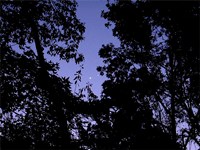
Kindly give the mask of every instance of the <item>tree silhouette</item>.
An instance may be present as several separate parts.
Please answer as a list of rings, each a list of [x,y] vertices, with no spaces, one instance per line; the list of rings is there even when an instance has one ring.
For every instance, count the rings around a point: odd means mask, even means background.
[[[132,142],[125,146],[130,148],[131,144],[137,147],[137,143],[149,142],[150,144],[146,148],[156,147],[154,139],[162,139],[168,141],[163,137],[170,136],[171,144],[162,145],[160,148],[178,148],[175,143],[179,142],[184,150],[190,140],[199,145],[199,98],[200,94],[199,91],[199,64],[200,60],[199,53],[199,2],[161,2],[139,1],[134,2],[130,1],[122,1],[120,0],[113,3],[107,3],[108,12],[103,12],[102,16],[108,20],[107,27],[114,25],[113,29],[113,35],[119,38],[121,44],[118,49],[111,44],[103,45],[99,52],[100,57],[104,59],[105,65],[96,69],[102,74],[106,74],[109,79],[103,83],[103,98],[110,102],[111,109],[109,116],[113,114],[117,115],[116,119],[112,117],[112,130],[116,126],[117,137],[118,144],[126,143],[130,140]],[[137,134],[134,130],[139,131],[139,135],[143,133],[142,129],[146,132],[145,136],[139,136],[137,139]],[[143,143],[137,148],[143,148]],[[159,132],[154,132],[154,130],[159,130]],[[140,142],[136,141],[140,138]]]
[[[83,39],[82,35],[85,29],[82,23],[76,18],[76,9],[77,3],[73,1],[19,1],[13,2],[3,1],[1,4],[1,12],[0,16],[1,24],[1,83],[1,107],[3,115],[1,119],[2,137],[2,148],[9,149],[26,149],[30,148],[37,149],[49,148],[52,147],[57,149],[62,148],[75,148],[79,145],[74,145],[70,130],[73,125],[72,120],[74,116],[74,104],[77,99],[71,94],[70,87],[70,83],[67,78],[58,77],[57,73],[59,65],[46,60],[44,53],[53,56],[57,55],[62,59],[68,61],[73,58],[77,64],[83,60],[83,56],[77,52],[78,44]]]
[[[199,68],[200,61],[199,52],[199,2],[172,2],[128,1],[119,0],[107,4],[108,12],[102,12],[102,17],[108,20],[106,27],[113,27],[113,35],[119,38],[121,43],[120,47],[116,47],[112,44],[103,45],[98,54],[102,58],[105,65],[97,68],[101,75],[105,75],[109,78],[103,84],[103,90],[100,101],[92,91],[90,83],[76,95],[71,92],[68,78],[58,76],[59,64],[48,61],[46,56],[57,57],[68,62],[73,58],[78,65],[84,58],[77,50],[79,43],[83,39],[84,25],[76,18],[76,9],[77,3],[73,1],[54,0],[38,1],[5,1],[1,2],[0,24],[1,66],[1,80],[0,84],[1,90],[1,121],[0,125],[2,146],[3,149],[186,149],[187,144],[192,141],[199,145],[200,119],[199,103],[200,95],[199,77],[200,73]],[[81,71],[77,71],[74,78],[76,83],[81,80]],[[87,102],[83,101],[84,97],[84,89],[87,94]]]

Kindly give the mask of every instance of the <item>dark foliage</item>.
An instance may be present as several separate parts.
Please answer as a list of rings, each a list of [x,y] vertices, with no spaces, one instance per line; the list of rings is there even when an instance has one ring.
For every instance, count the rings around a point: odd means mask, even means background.
[[[59,64],[46,60],[46,56],[57,56],[67,62],[73,58],[77,64],[85,59],[77,51],[79,43],[83,39],[84,25],[76,18],[76,2],[67,0],[46,0],[42,1],[1,1],[0,25],[1,67],[0,73],[1,79],[0,85],[1,103],[0,107],[2,112],[0,117],[1,149],[132,149],[185,149],[190,141],[200,146],[200,121],[200,106],[199,79],[200,75],[199,38],[199,3],[194,1],[188,2],[127,1],[119,0],[107,4],[108,12],[102,12],[102,17],[108,20],[107,27],[113,25],[113,35],[119,38],[121,42],[120,47],[116,47],[112,44],[103,45],[99,52],[99,56],[103,59],[105,65],[97,68],[101,75],[105,75],[109,78],[103,84],[103,90],[100,101],[93,92],[89,84],[76,95],[72,94],[68,78],[58,76]],[[81,70],[75,74],[74,80],[76,84],[81,81]],[[87,96],[83,94],[85,89]],[[85,96],[87,102],[83,101]]]
[[[119,0],[114,3],[107,4],[109,11],[101,13],[103,17],[108,20],[107,27],[114,25],[112,34],[120,39],[122,45],[118,48],[111,44],[105,45],[100,49],[99,54],[104,60],[105,65],[97,68],[101,75],[105,74],[109,79],[103,83],[103,89],[102,98],[110,104],[109,112],[106,117],[110,119],[109,124],[113,130],[105,133],[106,135],[110,133],[114,136],[115,146],[120,149],[127,148],[125,149],[141,148],[178,149],[180,143],[182,149],[186,149],[188,142],[193,142],[199,145],[199,128],[200,124],[199,120],[200,76],[199,66],[200,62],[199,49],[199,2],[167,2],[135,1],[137,2]]]
[[[70,131],[73,127],[74,109],[75,102],[78,103],[77,99],[72,94],[70,90],[70,83],[67,78],[58,77],[57,72],[59,65],[46,60],[43,54],[48,54],[52,56],[58,55],[62,59],[68,62],[72,57],[77,64],[83,60],[83,56],[77,52],[79,42],[83,39],[82,35],[85,29],[82,23],[76,18],[76,7],[77,3],[74,1],[5,1],[1,2],[0,25],[1,29],[0,33],[1,37],[0,46],[1,44],[1,111],[2,109],[1,124],[2,149],[47,149],[51,148],[58,149],[66,148],[75,149],[79,146],[75,145]]]

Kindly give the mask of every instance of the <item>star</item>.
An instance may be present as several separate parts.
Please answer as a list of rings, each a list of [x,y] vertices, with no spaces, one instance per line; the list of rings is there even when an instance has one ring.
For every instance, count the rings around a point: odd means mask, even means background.
[[[89,77],[90,81],[92,78],[93,77]]]

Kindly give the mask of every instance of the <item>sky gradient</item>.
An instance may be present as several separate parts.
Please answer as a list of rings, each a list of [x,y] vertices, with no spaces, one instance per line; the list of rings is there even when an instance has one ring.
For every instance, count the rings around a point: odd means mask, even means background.
[[[86,29],[84,35],[85,39],[80,43],[78,51],[84,55],[85,59],[83,63],[84,68],[82,71],[82,80],[80,84],[79,82],[79,87],[76,88],[77,89],[85,87],[87,82],[91,83],[92,85],[93,92],[98,96],[100,95],[101,91],[101,85],[106,78],[99,75],[99,74],[96,70],[97,66],[99,66],[103,64],[98,54],[98,52],[104,43],[105,44],[112,43],[116,45],[117,46],[119,46],[119,40],[112,35],[112,30],[105,27],[106,20],[105,19],[101,17],[101,12],[102,10],[106,10],[106,1],[104,0],[92,1],[79,0],[78,2],[77,13],[78,18],[85,24]],[[80,69],[80,65],[76,65],[73,60],[72,62],[66,63],[63,61],[61,61],[59,75],[67,77],[69,76],[72,83],[72,91],[74,92],[75,87],[73,79],[74,79],[74,75],[76,71]],[[75,91],[78,92],[77,90]]]

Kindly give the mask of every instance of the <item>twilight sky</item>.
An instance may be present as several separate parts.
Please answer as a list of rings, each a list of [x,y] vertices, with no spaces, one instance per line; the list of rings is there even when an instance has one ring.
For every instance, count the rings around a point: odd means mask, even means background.
[[[94,93],[99,96],[101,92],[101,85],[106,78],[99,75],[99,74],[96,70],[97,66],[103,65],[102,60],[98,55],[98,52],[102,46],[102,44],[106,44],[111,43],[115,44],[117,47],[119,44],[119,40],[116,38],[112,36],[112,31],[111,29],[107,29],[104,25],[107,21],[103,18],[101,18],[101,11],[107,9],[105,5],[106,5],[106,0],[78,0],[77,15],[80,20],[85,23],[86,30],[84,34],[85,39],[80,43],[79,48],[79,52],[84,54],[85,59],[84,63],[83,61],[84,68],[82,71],[82,80],[77,89],[84,87],[86,84],[88,82],[93,84],[92,88]],[[75,72],[80,69],[80,65],[75,65],[74,60],[69,63],[65,63],[64,61],[60,61],[60,68],[59,75],[64,76],[69,76],[72,83],[72,91],[74,92],[75,87],[74,86],[74,82],[73,80]]]

